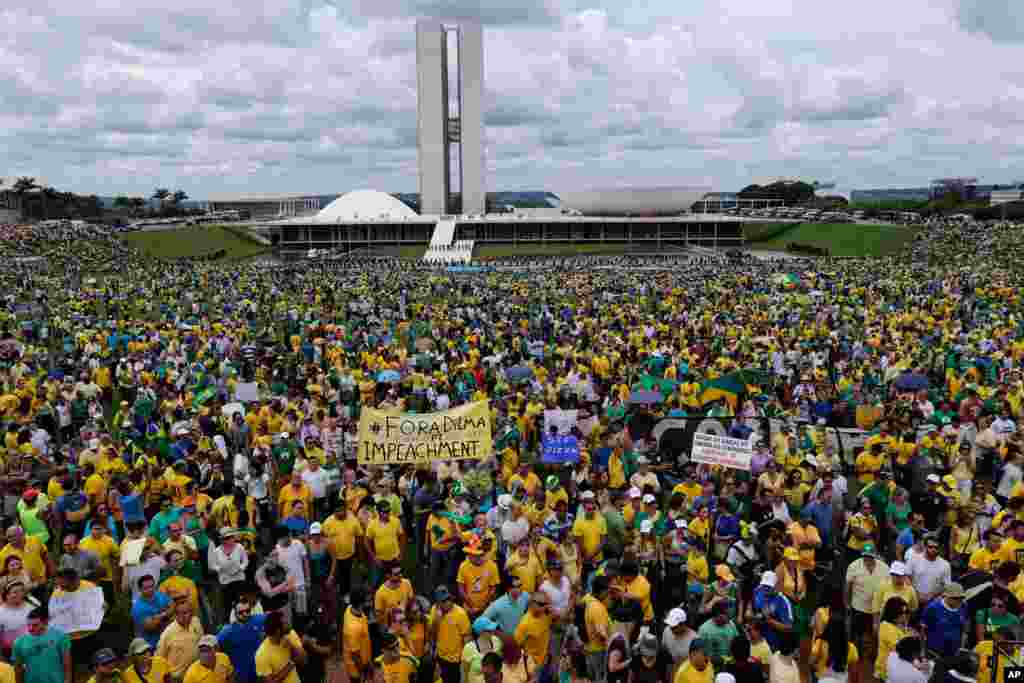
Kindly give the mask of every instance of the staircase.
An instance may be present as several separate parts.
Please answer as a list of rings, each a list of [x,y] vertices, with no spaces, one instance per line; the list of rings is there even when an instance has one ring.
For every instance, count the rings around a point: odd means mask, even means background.
[[[422,259],[427,263],[440,264],[464,264],[471,262],[474,242],[470,240],[464,240],[454,241],[456,225],[456,219],[448,217],[443,217],[436,223],[429,245]]]

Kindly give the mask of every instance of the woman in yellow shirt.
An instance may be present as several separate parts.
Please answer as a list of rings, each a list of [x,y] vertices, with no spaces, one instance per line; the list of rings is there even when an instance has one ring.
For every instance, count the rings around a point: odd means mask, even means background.
[[[819,679],[826,677],[830,672],[847,673],[847,682],[852,683],[860,683],[859,651],[849,639],[844,619],[830,619],[822,634],[815,637],[811,648],[810,659],[810,668]]]
[[[908,626],[910,611],[906,602],[902,598],[894,597],[889,599],[884,606],[878,631],[878,645],[875,666],[875,676],[882,681],[886,681],[887,669],[887,658],[901,639],[913,634]]]

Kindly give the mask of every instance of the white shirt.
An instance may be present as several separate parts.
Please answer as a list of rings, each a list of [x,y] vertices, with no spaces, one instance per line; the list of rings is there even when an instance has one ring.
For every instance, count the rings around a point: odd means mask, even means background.
[[[211,546],[209,560],[210,569],[218,574],[219,582],[224,585],[245,580],[245,571],[248,565],[247,553],[241,544],[235,543],[231,553],[226,552],[224,546]]]
[[[257,501],[265,500],[269,496],[268,485],[270,478],[269,474],[264,473],[255,477],[249,475],[245,479],[248,489],[248,494]]]
[[[298,588],[304,588],[306,584],[306,578],[304,564],[304,559],[307,554],[306,546],[300,541],[293,539],[288,547],[284,547],[277,545],[274,549],[278,562],[286,569],[288,578],[294,580],[294,585]]]
[[[939,556],[934,560],[929,560],[923,555],[914,555],[910,560],[908,568],[912,583],[919,596],[933,596],[942,592],[951,581],[951,569],[948,561]]]
[[[1014,486],[1021,481],[1024,474],[1019,466],[1013,463],[1009,463],[1004,467],[1002,476],[996,490],[996,494],[1005,498],[1009,498]]]
[[[524,516],[520,517],[518,521],[508,520],[503,523],[501,529],[501,535],[503,540],[508,544],[515,545],[528,535],[530,527],[529,520]]]
[[[887,662],[887,683],[927,683],[928,677],[925,673],[917,669],[912,663],[900,658],[896,652],[892,652],[888,657]]]
[[[540,587],[539,590],[547,595],[549,599],[553,613],[557,617],[564,616],[567,612],[572,591],[572,586],[568,577],[563,574],[561,579],[560,586],[555,586],[549,577]]]
[[[327,493],[327,482],[329,477],[325,470],[320,468],[315,471],[307,468],[302,472],[301,477],[302,481],[310,488],[314,499],[321,499],[326,497]]]

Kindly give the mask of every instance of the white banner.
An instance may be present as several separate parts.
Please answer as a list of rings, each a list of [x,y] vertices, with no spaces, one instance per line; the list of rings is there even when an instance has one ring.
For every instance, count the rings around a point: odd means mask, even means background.
[[[752,449],[749,440],[733,438],[703,433],[693,433],[693,445],[690,460],[697,463],[708,464],[749,471],[751,467]]]
[[[80,589],[72,593],[51,597],[48,606],[50,626],[55,627],[70,635],[74,633],[97,631],[101,626],[105,611],[104,595],[102,589],[98,587]]]
[[[556,428],[559,435],[568,435],[573,428],[577,426],[578,410],[544,410],[544,435],[550,434],[552,426]]]

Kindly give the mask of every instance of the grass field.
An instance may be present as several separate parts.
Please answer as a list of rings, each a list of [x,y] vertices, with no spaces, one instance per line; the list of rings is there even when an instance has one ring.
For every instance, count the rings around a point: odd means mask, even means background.
[[[173,230],[127,233],[121,237],[126,243],[139,249],[150,256],[167,259],[199,256],[223,249],[227,252],[227,260],[241,260],[268,251],[267,247],[217,226],[200,226]]]
[[[808,223],[800,223],[790,229],[762,241],[752,241],[748,243],[749,248],[756,250],[785,251],[787,244],[793,242],[828,249],[831,256],[848,257],[877,257],[888,256],[896,253],[914,239],[915,228],[891,225]]]

